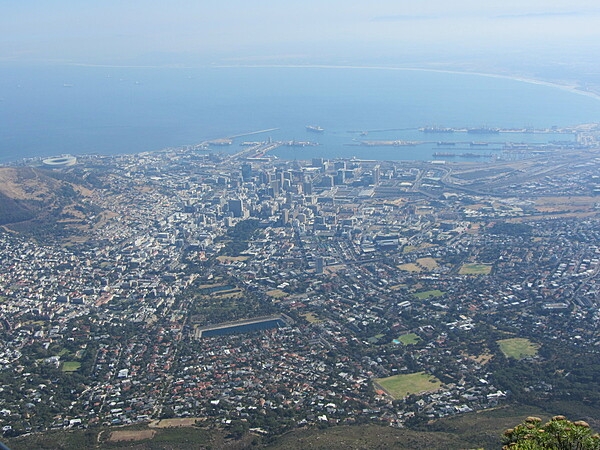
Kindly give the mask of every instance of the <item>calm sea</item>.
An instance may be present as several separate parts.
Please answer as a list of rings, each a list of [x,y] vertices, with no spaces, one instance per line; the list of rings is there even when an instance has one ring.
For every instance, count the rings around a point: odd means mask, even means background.
[[[79,66],[13,67],[4,65],[0,70],[0,163],[27,157],[93,153],[112,154],[141,152],[198,143],[212,139],[275,128],[272,132],[236,139],[233,147],[243,140],[308,140],[320,142],[317,148],[280,148],[275,154],[283,158],[350,157],[381,159],[431,159],[432,148],[364,148],[356,145],[360,139],[447,140],[448,136],[426,136],[415,128],[426,126],[455,127],[548,127],[600,121],[600,100],[553,87],[479,75],[403,70],[336,68],[215,68],[192,69],[83,67]],[[513,142],[530,142],[573,139],[569,136],[524,135],[510,136]],[[307,133],[305,125],[317,125],[326,129],[323,134]],[[484,137],[491,142],[507,141],[506,135]],[[473,140],[474,136],[454,135],[449,139],[459,141]]]

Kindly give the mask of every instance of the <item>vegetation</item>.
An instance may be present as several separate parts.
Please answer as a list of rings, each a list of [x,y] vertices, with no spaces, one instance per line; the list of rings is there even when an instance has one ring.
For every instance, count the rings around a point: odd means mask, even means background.
[[[401,336],[397,338],[397,341],[405,345],[413,345],[419,342],[420,340],[419,336],[417,334],[413,333],[409,333]]]
[[[65,372],[75,372],[79,370],[81,366],[81,363],[74,361],[67,361],[62,364],[62,371]]]
[[[260,221],[256,219],[248,219],[239,222],[229,231],[225,240],[226,244],[222,251],[222,256],[237,257],[248,248],[248,242],[259,228],[260,224]]]
[[[402,270],[409,272],[421,272],[422,270],[423,269],[416,264],[414,263],[407,263],[398,266],[399,269]]]
[[[277,299],[279,299],[288,296],[288,294],[280,289],[272,289],[274,290],[267,291],[266,294],[271,297]]]
[[[443,292],[439,290],[428,290],[430,291],[426,291],[415,293],[415,297],[421,300],[431,298],[440,297],[444,295],[444,292]]]
[[[417,372],[419,373],[404,374],[383,378],[375,379],[376,384],[382,388],[396,399],[401,399],[411,394],[416,394],[424,392],[436,390],[442,386],[442,383],[435,377],[425,373],[426,372]]]
[[[489,264],[483,264],[474,263],[470,264],[464,264],[461,268],[459,272],[460,275],[487,275],[491,273],[493,265]]]
[[[498,222],[491,228],[489,232],[495,234],[499,235],[518,236],[522,237],[525,236],[531,236],[533,228],[531,225],[520,223]]]
[[[300,315],[308,322],[312,324],[321,322],[321,318],[320,320],[319,317],[312,312],[308,312]]]
[[[223,449],[258,448],[294,450],[304,450],[308,448],[337,449],[359,448],[364,449],[452,449],[478,448],[501,449],[503,430],[521,421],[528,415],[539,415],[545,418],[550,418],[538,409],[518,406],[461,415],[429,422],[415,429],[400,429],[372,423],[349,426],[302,427],[279,436],[266,437],[246,432],[242,438],[231,439],[230,429],[208,428],[195,426],[164,428],[149,427],[143,423],[118,429],[140,432],[139,439],[119,442],[111,440],[113,428],[94,427],[84,430],[52,431],[41,434],[37,433],[4,440],[12,450],[41,449],[79,450],[84,448],[152,450],[163,449],[180,450],[194,448],[219,448]],[[151,440],[145,438],[149,429],[156,432]]]
[[[417,260],[417,264],[422,267],[428,270],[432,270],[437,268],[439,266],[438,265],[437,261],[433,258],[428,257],[426,258],[420,258]]]
[[[35,213],[25,205],[18,201],[8,197],[1,192],[0,193],[0,225],[8,224],[30,220],[35,217]]]
[[[215,284],[204,284],[197,286],[192,286],[184,296],[191,300],[189,312],[192,322],[198,326],[233,321],[251,317],[264,316],[272,314],[276,311],[269,296],[264,296],[238,288],[233,282],[229,283],[226,280]]]
[[[588,423],[584,421],[578,421],[572,422],[568,420],[563,416],[554,416],[551,420],[542,425],[542,419],[538,417],[528,417],[525,421],[514,428],[506,430],[504,434],[505,449],[527,450],[544,449],[569,450],[593,450],[600,449],[600,435],[591,430]]]
[[[497,341],[503,354],[508,358],[521,359],[534,356],[538,353],[539,345],[532,343],[529,339],[521,338],[512,338]]]

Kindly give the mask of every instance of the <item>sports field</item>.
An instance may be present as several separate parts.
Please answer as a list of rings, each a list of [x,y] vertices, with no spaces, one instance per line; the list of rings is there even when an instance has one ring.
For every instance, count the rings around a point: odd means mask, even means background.
[[[479,264],[476,263],[472,264],[464,264],[461,268],[459,272],[460,275],[487,275],[491,273],[493,265],[489,264]]]
[[[497,341],[503,354],[508,358],[521,359],[534,356],[536,355],[539,348],[539,344],[532,343],[529,339],[523,338],[512,338]]]
[[[435,391],[439,389],[442,385],[441,381],[435,377],[424,372],[417,372],[419,373],[403,374],[384,378],[374,379],[375,383],[382,388],[395,399],[401,399],[411,394],[416,394],[426,392]]]

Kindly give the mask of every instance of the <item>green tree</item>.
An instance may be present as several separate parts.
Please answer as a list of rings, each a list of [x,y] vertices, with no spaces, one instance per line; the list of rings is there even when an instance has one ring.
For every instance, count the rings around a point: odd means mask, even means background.
[[[567,450],[595,450],[600,449],[600,435],[592,431],[587,423],[583,421],[569,421],[563,416],[556,416],[543,425],[541,418],[535,417],[529,417],[522,423],[518,425],[513,429],[509,429],[504,432],[504,445],[503,449],[530,450],[546,449]]]

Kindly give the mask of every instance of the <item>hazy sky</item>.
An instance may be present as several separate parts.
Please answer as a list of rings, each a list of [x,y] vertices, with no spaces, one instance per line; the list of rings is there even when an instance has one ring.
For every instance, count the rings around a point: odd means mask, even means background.
[[[363,1],[341,0],[304,0],[300,2],[281,0],[100,0],[0,0],[2,4],[0,18],[0,61],[59,61],[83,63],[128,64],[153,62],[157,64],[236,61],[282,63],[292,60],[323,62],[343,60],[354,63],[379,58],[392,64],[403,55],[417,54],[440,55],[455,53],[465,56],[491,52],[506,53],[562,52],[566,55],[574,49],[597,49],[600,41],[600,3],[596,0],[379,0]]]

